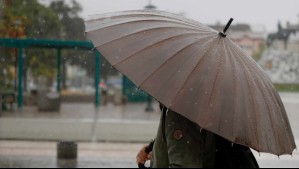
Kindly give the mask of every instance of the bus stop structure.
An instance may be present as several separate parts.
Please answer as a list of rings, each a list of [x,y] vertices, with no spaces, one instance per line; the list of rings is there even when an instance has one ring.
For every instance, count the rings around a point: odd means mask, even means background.
[[[22,110],[23,104],[23,69],[24,59],[23,50],[27,48],[34,48],[57,49],[57,57],[56,55],[57,63],[57,92],[61,93],[60,92],[61,88],[61,51],[65,49],[75,49],[88,50],[92,50],[95,48],[91,42],[81,41],[65,41],[57,40],[35,39],[16,39],[0,38],[0,46],[8,48],[16,48],[18,52],[18,93],[17,97],[18,107],[19,110]],[[100,102],[99,88],[100,76],[100,60],[101,54],[95,50],[95,87],[95,106],[99,108]]]

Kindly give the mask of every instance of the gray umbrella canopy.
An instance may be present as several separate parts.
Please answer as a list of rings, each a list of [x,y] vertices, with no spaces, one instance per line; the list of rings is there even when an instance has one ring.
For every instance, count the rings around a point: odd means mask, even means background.
[[[271,153],[276,155],[291,154],[296,147],[294,139],[287,115],[281,99],[268,76],[257,64],[254,60],[228,38],[216,31],[198,22],[170,13],[159,11],[141,11],[119,12],[99,15],[95,18],[85,22],[87,35],[92,41],[94,45],[113,66],[135,83],[138,87],[151,95],[170,109],[186,117],[200,126],[237,144],[245,145],[258,151]]]

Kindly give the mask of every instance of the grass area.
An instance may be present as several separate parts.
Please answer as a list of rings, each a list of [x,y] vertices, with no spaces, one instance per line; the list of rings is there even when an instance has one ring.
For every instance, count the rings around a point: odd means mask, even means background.
[[[299,92],[299,84],[275,84],[276,89],[281,92]]]

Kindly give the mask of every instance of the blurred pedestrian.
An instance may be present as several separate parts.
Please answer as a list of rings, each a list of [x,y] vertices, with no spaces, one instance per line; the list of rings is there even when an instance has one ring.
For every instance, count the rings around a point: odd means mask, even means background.
[[[151,160],[151,167],[154,168],[220,168],[259,168],[259,167],[250,149],[246,147],[238,145],[234,145],[230,142],[212,133],[201,128],[201,127],[175,112],[168,110],[165,106],[161,105],[162,115],[152,154],[147,154],[145,151],[146,146],[143,146],[137,156],[137,164],[144,164],[146,161]]]

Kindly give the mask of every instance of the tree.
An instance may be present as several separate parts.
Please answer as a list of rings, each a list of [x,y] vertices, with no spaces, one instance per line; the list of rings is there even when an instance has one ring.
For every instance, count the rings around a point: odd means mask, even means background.
[[[79,13],[82,11],[82,7],[74,0],[72,0],[70,5],[66,4],[65,1],[59,0],[61,1],[56,1],[52,2],[50,6],[58,15],[61,21],[62,25],[62,33],[61,38],[67,40],[87,40],[85,34],[84,35],[85,30],[84,21],[83,19],[79,17]],[[94,56],[93,52],[80,51],[76,50],[65,52],[64,55],[67,57],[63,60],[73,65],[79,65],[87,70],[88,74],[94,74]],[[102,65],[101,70],[101,75],[105,80],[109,74],[117,74],[117,71],[111,67],[106,59],[102,57],[101,60]],[[64,72],[65,75],[65,71]]]
[[[82,11],[82,7],[74,0],[72,0],[70,4],[69,4],[62,0],[58,1],[54,1],[50,4],[49,8],[51,8],[58,15],[62,25],[62,27],[61,31],[59,35],[59,38],[65,40],[69,40],[73,41],[75,40],[80,41],[84,40],[85,42],[86,38],[84,34],[85,28],[83,19],[79,17],[79,13]],[[89,70],[89,73],[93,73],[92,72],[89,65],[93,63],[93,57],[89,57],[91,56],[85,51],[82,51],[75,49],[71,50],[68,50],[63,52],[63,67],[62,71],[63,75],[62,81],[64,90],[67,86],[66,85],[66,63],[68,63],[72,65],[79,65],[88,70]]]
[[[10,0],[8,2],[10,6],[6,6],[5,11],[6,11],[1,19],[0,24],[1,32],[2,32],[1,36],[11,38],[17,38],[54,39],[58,37],[56,32],[61,32],[61,24],[58,17],[54,11],[45,6],[41,4],[36,0]],[[55,70],[55,60],[53,56],[56,55],[54,51],[44,50],[31,50],[27,49],[24,53],[26,57],[24,61],[24,81],[26,87],[26,79],[27,71],[30,67],[30,72],[37,78],[40,76],[45,76],[48,78],[52,78]],[[16,50],[2,49],[1,52],[1,56],[7,61],[4,63],[7,67],[13,67],[17,60]]]
[[[84,21],[83,19],[79,17],[79,13],[82,11],[82,7],[74,0],[71,1],[71,4],[67,4],[65,1],[61,0],[59,1],[54,1],[50,4],[49,8],[53,10],[57,14],[62,25],[62,29],[59,36],[59,39],[68,40],[86,40],[86,39],[83,33],[84,33],[85,29],[84,25]]]
[[[50,5],[46,6],[42,4],[37,0],[6,0],[10,4],[2,11],[5,11],[0,19],[0,37],[17,38],[51,39],[72,40],[86,40],[84,21],[79,15],[82,10],[81,5],[74,0],[72,0],[69,4],[62,0],[58,1],[52,1]],[[36,79],[40,76],[47,77],[51,82],[56,74],[55,70],[56,66],[56,51],[47,49],[46,50],[40,49],[26,49],[24,53],[25,54],[24,67],[24,81],[26,87],[26,77],[28,70]],[[81,51],[77,49],[71,50],[63,50],[63,60],[65,66],[65,62],[74,65],[79,65],[87,70],[90,75],[93,75],[94,71],[94,55],[92,51],[91,52]],[[16,60],[16,50],[2,49],[0,47],[0,57],[1,55],[0,64],[0,82],[4,75],[2,70],[14,67]],[[117,72],[113,69],[111,70],[110,65],[106,63],[105,59],[102,58],[103,67],[102,68],[102,77],[107,77],[108,72]],[[66,71],[63,71],[65,78]],[[64,65],[64,70],[66,69]]]

